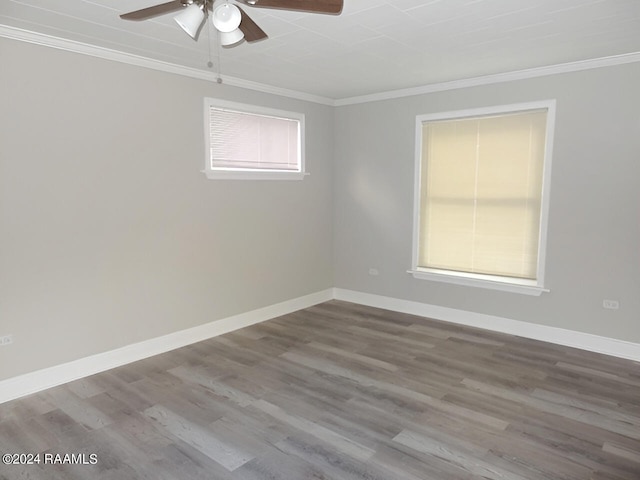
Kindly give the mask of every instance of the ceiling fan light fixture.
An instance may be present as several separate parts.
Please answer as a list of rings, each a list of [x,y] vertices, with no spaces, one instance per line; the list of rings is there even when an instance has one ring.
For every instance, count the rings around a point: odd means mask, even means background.
[[[241,12],[238,7],[225,1],[214,6],[212,18],[212,23],[219,32],[226,33],[234,32],[240,25],[242,18]]]
[[[179,26],[189,35],[194,39],[196,39],[199,30],[205,18],[205,14],[201,7],[197,3],[193,3],[187,7],[180,13],[173,18]]]
[[[226,47],[232,46],[240,42],[244,39],[244,34],[238,27],[236,29],[230,32],[219,32],[220,44]]]
[[[119,18],[129,21],[136,21],[145,20],[167,14],[180,12],[173,17],[177,24],[190,36],[196,41],[207,16],[211,15],[212,24],[221,35],[225,46],[232,46],[240,42],[243,38],[249,43],[258,42],[269,37],[244,10],[244,6],[271,8],[312,13],[335,14],[341,14],[344,0],[234,0],[234,2],[243,5],[243,9],[228,0],[167,0],[163,2],[152,6],[121,14]]]

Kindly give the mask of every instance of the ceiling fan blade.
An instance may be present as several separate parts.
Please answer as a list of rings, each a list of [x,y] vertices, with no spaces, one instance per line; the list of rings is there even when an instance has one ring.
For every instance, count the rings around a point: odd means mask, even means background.
[[[184,5],[181,0],[174,0],[172,1],[135,11],[134,11],[120,15],[120,19],[136,21],[144,20],[181,9]]]
[[[267,34],[254,22],[244,10],[238,7],[241,13],[241,22],[238,28],[243,32],[245,40],[250,43],[254,42],[268,38]]]
[[[256,7],[272,8],[290,10],[330,14],[340,14],[343,7],[343,0],[237,0],[245,4]]]

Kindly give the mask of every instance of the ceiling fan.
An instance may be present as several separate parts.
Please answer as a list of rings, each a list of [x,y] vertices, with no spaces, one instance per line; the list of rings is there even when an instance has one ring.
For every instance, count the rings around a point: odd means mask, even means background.
[[[224,46],[234,46],[244,40],[251,43],[268,38],[267,34],[261,29],[237,3],[241,3],[246,6],[339,15],[343,7],[343,0],[235,0],[234,4],[226,0],[175,0],[120,15],[123,20],[139,21],[174,12],[181,11],[174,18],[180,27],[195,40],[207,16],[211,13],[211,21],[220,34],[220,43]]]

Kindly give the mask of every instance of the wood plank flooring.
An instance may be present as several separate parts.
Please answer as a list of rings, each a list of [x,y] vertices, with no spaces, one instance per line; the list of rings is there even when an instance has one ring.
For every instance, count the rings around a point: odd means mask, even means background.
[[[307,479],[366,480],[640,480],[640,364],[597,354],[338,301],[332,301],[229,334],[0,405],[0,453],[41,453],[39,465],[0,465],[0,479],[138,479],[303,480]],[[72,454],[88,465],[51,464],[55,454]],[[95,465],[90,464],[90,453],[97,456]]]

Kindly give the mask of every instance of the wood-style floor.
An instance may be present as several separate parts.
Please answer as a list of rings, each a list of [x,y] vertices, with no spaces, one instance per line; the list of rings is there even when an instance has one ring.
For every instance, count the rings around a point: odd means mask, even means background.
[[[522,338],[478,330],[342,302],[332,301],[242,330],[0,405],[0,453],[41,453],[41,464],[28,466],[0,465],[0,479],[217,479],[456,480],[485,479],[526,480],[640,480],[640,364]],[[97,454],[96,465],[44,465],[44,454],[84,454],[86,464]]]

